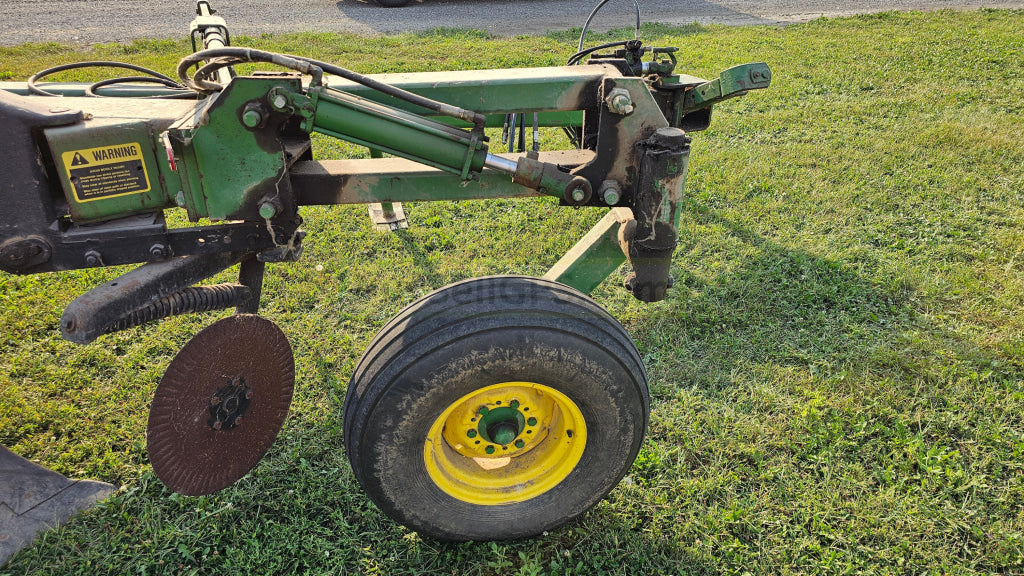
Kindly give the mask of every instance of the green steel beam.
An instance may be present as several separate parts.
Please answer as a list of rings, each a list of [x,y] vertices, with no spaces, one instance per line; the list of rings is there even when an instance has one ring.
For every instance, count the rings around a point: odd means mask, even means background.
[[[463,183],[457,175],[427,167],[419,163],[401,158],[306,161],[296,163],[289,172],[291,185],[298,205],[321,205],[456,200],[544,196],[540,192],[515,184],[508,175],[486,168],[482,172],[479,180]],[[539,160],[569,167],[585,164],[593,158],[593,152],[584,150],[540,153]],[[501,154],[505,158],[516,159],[521,154]]]
[[[585,293],[590,293],[622,264],[627,260],[619,242],[619,229],[634,218],[630,208],[614,208],[603,218],[544,275],[545,279],[556,281],[573,287]]]
[[[707,107],[721,101],[742,95],[751,90],[767,88],[770,84],[771,78],[771,71],[766,63],[750,63],[732,67],[720,73],[719,78],[699,85],[690,90],[684,99],[682,109],[684,113]]]

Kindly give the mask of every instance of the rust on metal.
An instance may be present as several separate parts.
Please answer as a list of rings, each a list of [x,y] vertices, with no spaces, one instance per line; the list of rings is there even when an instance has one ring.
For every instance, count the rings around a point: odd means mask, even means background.
[[[294,362],[291,348],[284,333],[272,322],[258,316],[243,314],[222,319],[197,334],[175,357],[157,388],[150,412],[147,433],[147,446],[154,471],[164,484],[177,493],[193,496],[213,493],[232,484],[255,467],[274,441],[288,412],[294,386]]]

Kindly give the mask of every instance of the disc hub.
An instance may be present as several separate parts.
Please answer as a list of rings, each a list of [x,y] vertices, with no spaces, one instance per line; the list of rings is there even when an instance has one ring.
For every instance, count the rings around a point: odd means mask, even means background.
[[[251,402],[252,396],[252,390],[246,386],[245,379],[239,376],[229,380],[225,386],[218,390],[210,400],[208,425],[215,430],[229,430],[240,424]]]

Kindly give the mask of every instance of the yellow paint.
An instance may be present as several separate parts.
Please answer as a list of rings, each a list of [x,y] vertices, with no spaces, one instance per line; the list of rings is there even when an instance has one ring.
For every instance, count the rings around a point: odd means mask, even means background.
[[[559,391],[545,385],[525,382],[509,382],[485,387],[468,394],[451,404],[436,420],[430,429],[424,445],[424,460],[428,474],[439,488],[454,498],[478,505],[499,505],[525,501],[547,492],[569,476],[582,456],[586,444],[587,432],[582,413],[573,401]],[[482,435],[470,436],[470,430],[477,431],[481,406],[490,410],[510,406],[513,401],[519,402],[518,410],[525,420],[536,418],[536,424],[524,426],[516,438],[523,441],[523,446],[490,444]],[[488,444],[496,449],[491,455],[486,452]]]

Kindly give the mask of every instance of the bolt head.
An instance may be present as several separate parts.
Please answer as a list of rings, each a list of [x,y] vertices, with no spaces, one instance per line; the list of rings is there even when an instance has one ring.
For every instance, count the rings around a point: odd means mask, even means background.
[[[268,202],[264,202],[259,208],[259,213],[262,218],[266,219],[270,219],[277,215],[277,209],[272,203]]]
[[[571,194],[571,198],[576,202],[581,202],[585,199],[586,195],[584,191],[578,188],[573,190]]]
[[[256,128],[263,122],[263,118],[259,111],[253,109],[249,109],[244,112],[242,116],[242,121],[245,126],[249,128]]]

